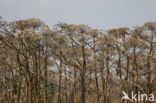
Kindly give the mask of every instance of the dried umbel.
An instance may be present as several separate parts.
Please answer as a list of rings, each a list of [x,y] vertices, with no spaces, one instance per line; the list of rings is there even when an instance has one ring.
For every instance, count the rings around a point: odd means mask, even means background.
[[[42,102],[47,103],[52,103],[50,102],[59,103],[63,102],[66,103],[105,103],[119,103],[122,98],[123,90],[129,98],[128,100],[136,100],[142,101],[143,99],[152,100],[151,94],[155,95],[156,87],[155,89],[156,49],[155,23],[147,23],[140,27],[136,27],[132,29],[124,27],[105,31],[93,28],[84,24],[70,24],[62,23],[56,24],[54,28],[50,29],[43,21],[34,18],[9,22],[0,19],[0,103],[6,103],[4,102],[15,103],[31,102],[38,103]],[[133,90],[133,93],[129,92]],[[141,92],[144,91],[144,94]]]

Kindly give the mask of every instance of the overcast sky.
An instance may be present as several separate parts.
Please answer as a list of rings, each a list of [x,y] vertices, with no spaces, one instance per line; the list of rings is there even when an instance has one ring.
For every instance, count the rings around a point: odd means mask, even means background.
[[[21,19],[27,19],[33,17],[39,18],[52,27],[55,24],[59,22],[65,22],[69,24],[88,24],[92,27],[94,28],[103,29],[107,30],[108,29],[126,26],[127,27],[132,27],[138,25],[142,25],[146,22],[151,21],[156,21],[156,0],[0,0],[0,14],[3,18],[4,19],[9,21]]]

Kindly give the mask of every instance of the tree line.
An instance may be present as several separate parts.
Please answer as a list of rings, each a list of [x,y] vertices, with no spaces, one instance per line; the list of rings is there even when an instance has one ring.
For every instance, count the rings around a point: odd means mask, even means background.
[[[132,28],[123,27],[109,30],[106,31],[92,28],[88,25],[82,24],[74,24],[60,23],[56,24],[51,28],[41,20],[36,18],[32,18],[23,20],[19,20],[10,22],[0,18],[0,103],[133,103],[127,100],[120,101],[123,95],[123,91],[130,95],[132,90],[135,94],[139,92],[149,94],[156,94],[156,22],[148,22],[141,26],[136,26]]]

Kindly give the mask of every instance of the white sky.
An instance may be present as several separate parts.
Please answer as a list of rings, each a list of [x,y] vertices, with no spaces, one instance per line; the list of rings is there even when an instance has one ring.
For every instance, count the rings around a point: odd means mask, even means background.
[[[139,25],[143,25],[145,22],[152,21],[156,21],[156,0],[0,0],[0,14],[3,18],[4,19],[9,21],[21,19],[27,19],[33,17],[39,18],[52,27],[55,24],[59,22],[65,22],[69,24],[89,24],[91,27],[101,29],[105,29],[105,30],[113,28],[122,27],[124,26],[131,27]]]

